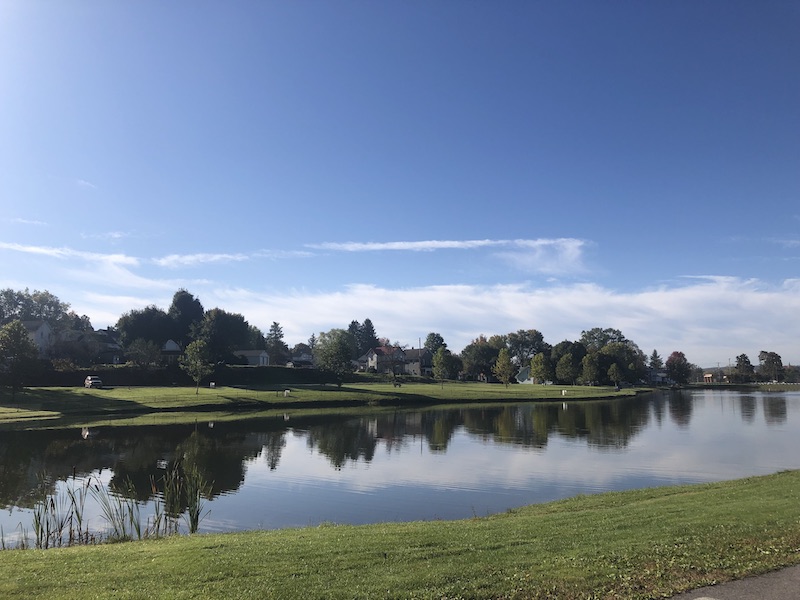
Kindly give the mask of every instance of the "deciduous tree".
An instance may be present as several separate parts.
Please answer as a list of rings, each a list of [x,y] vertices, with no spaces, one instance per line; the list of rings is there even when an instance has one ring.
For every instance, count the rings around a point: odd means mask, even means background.
[[[542,352],[533,356],[531,360],[531,365],[530,376],[538,383],[543,383],[554,379],[554,374],[552,365],[549,357],[546,353]]]
[[[14,320],[0,328],[0,380],[11,387],[13,400],[18,390],[22,389],[24,384],[36,371],[38,367],[38,350],[28,334],[27,330],[20,320]]]
[[[185,289],[179,289],[174,295],[170,306],[168,310],[168,315],[172,321],[173,328],[171,334],[175,341],[184,347],[192,340],[192,332],[199,326],[203,319],[205,312],[203,306],[199,300]]]
[[[202,379],[213,372],[214,368],[210,362],[211,358],[207,343],[202,340],[196,340],[188,345],[183,356],[180,360],[180,366],[192,379],[196,384],[196,395],[199,394],[199,386]]]
[[[508,387],[509,383],[517,370],[511,361],[509,352],[507,348],[501,348],[496,361],[492,369],[495,376],[506,387]]]
[[[441,334],[434,332],[430,332],[426,337],[424,344],[424,348],[428,349],[434,356],[440,348],[447,348],[447,344],[445,343],[444,339]]]
[[[692,370],[692,366],[686,358],[683,352],[673,351],[667,359],[665,364],[668,377],[679,384],[684,384],[688,383]]]
[[[352,371],[351,357],[353,353],[353,337],[346,331],[342,329],[333,329],[327,332],[320,333],[315,350],[315,357],[320,368],[330,373],[340,388],[345,376]]]

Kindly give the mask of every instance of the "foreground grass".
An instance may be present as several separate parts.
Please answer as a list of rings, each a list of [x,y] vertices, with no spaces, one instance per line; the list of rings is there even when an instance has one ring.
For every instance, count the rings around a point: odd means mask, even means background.
[[[230,418],[234,412],[249,417],[253,411],[299,407],[408,405],[418,403],[509,402],[547,400],[572,400],[620,397],[637,393],[632,388],[617,392],[607,387],[517,385],[505,386],[494,384],[466,383],[447,383],[443,386],[433,383],[413,383],[395,387],[390,383],[361,383],[345,385],[341,388],[331,385],[290,386],[287,396],[283,389],[250,389],[231,387],[201,388],[196,395],[194,387],[117,387],[105,389],[67,388],[29,388],[17,395],[12,404],[10,394],[0,398],[0,423],[16,423],[32,426],[59,426],[59,421],[72,421],[79,416],[86,424],[102,419],[126,417],[130,419],[146,416],[149,423],[181,421],[175,415],[182,415],[184,422],[193,422],[200,413],[206,419]],[[163,419],[153,419],[154,414],[162,415]],[[568,395],[561,396],[565,388]]]
[[[173,538],[143,542],[42,551],[32,550],[0,552],[0,598],[171,598],[518,598],[522,599],[659,598],[700,586],[755,574],[800,562],[800,471],[723,483],[640,490],[583,497],[523,508],[499,515],[462,521],[343,526]]]

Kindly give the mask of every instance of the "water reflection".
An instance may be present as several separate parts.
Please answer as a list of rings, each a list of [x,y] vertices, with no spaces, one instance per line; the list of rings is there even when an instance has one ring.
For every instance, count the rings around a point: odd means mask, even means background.
[[[447,460],[453,473],[466,472],[472,467],[451,450],[456,440],[465,439],[488,447],[513,449],[513,453],[542,456],[543,460],[563,462],[549,470],[570,469],[563,456],[565,447],[584,448],[590,453],[627,453],[634,441],[651,452],[640,460],[651,463],[656,475],[635,474],[644,483],[663,477],[664,465],[656,463],[676,441],[659,439],[659,431],[674,431],[683,446],[689,444],[697,422],[701,435],[717,434],[720,414],[737,415],[742,428],[764,427],[764,432],[786,424],[791,411],[797,412],[800,394],[742,394],[727,392],[674,392],[612,401],[501,405],[418,410],[374,410],[355,417],[330,413],[233,422],[221,422],[182,426],[94,428],[66,431],[0,431],[0,505],[7,508],[26,508],[53,491],[59,480],[108,473],[111,489],[130,489],[138,501],[146,502],[159,492],[151,486],[175,463],[196,467],[211,487],[209,499],[234,494],[244,486],[249,468],[263,460],[267,472],[280,471],[287,447],[295,447],[294,440],[301,440],[313,456],[322,457],[331,472],[341,472],[355,465],[370,465],[378,456],[423,454],[421,467],[438,457]],[[496,460],[515,460],[507,453]],[[47,473],[48,479],[41,480],[40,473]]]

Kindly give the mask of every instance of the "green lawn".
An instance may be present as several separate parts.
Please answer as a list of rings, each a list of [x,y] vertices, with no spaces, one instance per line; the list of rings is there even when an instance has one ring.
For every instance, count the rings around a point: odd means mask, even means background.
[[[800,471],[722,483],[609,493],[526,507],[495,516],[458,521],[323,527],[234,534],[187,536],[141,542],[50,550],[11,550],[0,553],[0,597],[7,599],[60,598],[190,599],[195,598],[255,599],[270,598],[557,598],[563,600],[579,598],[658,598],[696,587],[800,563]]]
[[[288,386],[289,394],[285,396],[283,387],[276,389],[250,389],[231,387],[201,388],[197,394],[192,387],[117,387],[105,389],[67,388],[29,388],[18,394],[12,404],[9,392],[0,397],[0,423],[13,423],[27,427],[51,427],[114,420],[128,424],[144,419],[148,422],[192,422],[202,415],[201,419],[216,419],[253,416],[253,412],[292,408],[399,405],[410,405],[416,403],[510,402],[547,400],[564,401],[618,397],[635,394],[637,390],[627,389],[617,392],[607,387],[509,385],[447,382],[444,386],[434,383],[411,383],[396,387],[389,383],[369,383],[347,384],[339,388],[333,385]]]

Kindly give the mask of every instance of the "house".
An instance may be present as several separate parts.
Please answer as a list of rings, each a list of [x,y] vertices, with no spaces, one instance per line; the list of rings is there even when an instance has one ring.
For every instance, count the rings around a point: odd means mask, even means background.
[[[300,353],[300,354],[292,356],[290,362],[287,363],[287,367],[294,368],[313,368],[313,355],[310,353]]]
[[[533,378],[530,374],[531,369],[530,364],[520,369],[516,376],[517,382],[521,384],[533,384],[535,383]]]
[[[406,360],[404,349],[397,347],[383,346],[368,350],[363,358],[366,358],[366,370],[378,373],[392,373],[396,375],[403,373]]]
[[[171,339],[168,339],[161,348],[161,362],[168,365],[177,364],[177,363],[184,352],[178,343]]]
[[[46,321],[40,320],[32,320],[30,321],[22,321],[23,326],[26,328],[29,337],[38,349],[40,359],[49,356],[53,341],[53,330]]]
[[[117,333],[110,327],[106,329],[99,329],[90,334],[97,346],[97,352],[95,361],[100,364],[121,364],[123,353],[122,348],[117,338]]]
[[[244,359],[247,361],[247,365],[252,366],[269,366],[269,354],[264,350],[237,350],[232,353],[236,356]]]
[[[429,349],[423,348],[421,349],[411,349],[405,351],[405,373],[414,376],[432,376],[433,372],[433,367],[432,362],[433,356]]]

